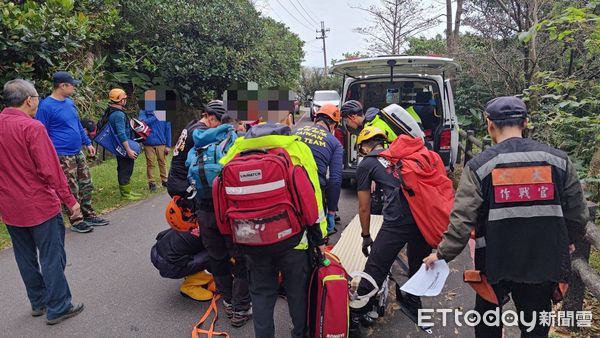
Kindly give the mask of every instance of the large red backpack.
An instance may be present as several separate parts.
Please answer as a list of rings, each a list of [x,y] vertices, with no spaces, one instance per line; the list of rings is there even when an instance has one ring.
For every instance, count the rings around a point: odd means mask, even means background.
[[[450,212],[453,206],[454,194],[452,182],[447,176],[443,162],[439,154],[425,148],[422,138],[412,138],[406,135],[400,135],[390,146],[390,148],[378,154],[391,161],[395,166],[394,174],[401,182],[401,189],[408,202],[412,214],[418,227],[424,238],[431,247],[436,248],[440,242],[443,234],[448,229]]]
[[[282,242],[302,232],[308,226],[317,222],[318,210],[314,189],[304,167],[293,164],[286,150],[281,147],[267,150],[262,149],[246,151],[238,154],[224,166],[220,176],[215,179],[212,190],[218,227],[222,235],[231,235],[234,243],[245,246],[266,246]]]

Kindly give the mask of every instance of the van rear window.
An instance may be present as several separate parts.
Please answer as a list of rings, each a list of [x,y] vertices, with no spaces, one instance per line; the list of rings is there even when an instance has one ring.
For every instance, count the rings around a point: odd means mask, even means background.
[[[345,101],[352,100],[359,100],[363,105],[365,112],[368,108],[373,107],[380,109],[384,108],[390,104],[395,103],[400,105],[407,110],[412,107],[422,120],[423,129],[432,131],[436,129],[441,122],[442,110],[442,103],[440,99],[440,93],[438,85],[434,81],[420,80],[395,80],[394,83],[390,83],[388,78],[382,79],[378,81],[357,81],[351,84],[345,97]]]

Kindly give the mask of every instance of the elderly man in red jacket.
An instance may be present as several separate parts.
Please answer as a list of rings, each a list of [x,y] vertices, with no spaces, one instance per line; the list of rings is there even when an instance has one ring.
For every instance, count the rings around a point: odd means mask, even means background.
[[[7,107],[0,114],[0,184],[0,216],[6,224],[12,243],[16,261],[32,307],[31,315],[35,317],[46,314],[46,323],[51,326],[78,314],[84,309],[83,304],[73,304],[68,284],[64,272],[66,261],[66,255],[64,247],[65,229],[61,213],[61,203],[65,204],[73,216],[81,216],[80,207],[69,188],[52,143],[44,126],[34,118],[39,102],[39,96],[33,85],[27,81],[18,79],[9,81],[4,85],[3,96]]]

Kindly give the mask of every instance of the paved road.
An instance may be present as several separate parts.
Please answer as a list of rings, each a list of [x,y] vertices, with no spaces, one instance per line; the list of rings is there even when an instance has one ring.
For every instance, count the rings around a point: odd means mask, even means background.
[[[85,303],[86,309],[82,314],[59,325],[51,327],[45,325],[44,318],[31,318],[25,292],[11,249],[0,251],[0,337],[189,337],[191,329],[208,305],[181,297],[178,290],[180,281],[161,278],[149,261],[149,251],[158,232],[166,228],[163,213],[169,197],[163,194],[105,215],[111,222],[111,226],[98,228],[90,234],[67,233],[66,242],[68,261],[67,274],[74,300]],[[467,251],[462,256],[450,265],[454,272],[440,296],[423,300],[427,307],[463,308],[470,309],[473,302],[473,293],[468,287],[464,287],[461,278],[464,265],[469,266],[469,255]],[[428,337],[401,313],[394,302],[389,302],[388,315],[381,319],[376,328],[364,331],[374,337]],[[356,213],[357,204],[354,190],[343,190],[340,204],[342,224],[348,224]],[[287,337],[291,325],[285,301],[278,300],[275,317],[277,337]],[[230,327],[226,319],[220,319],[217,329],[229,332],[232,337],[253,337],[252,323],[240,329]],[[472,329],[436,326],[434,336],[473,336]],[[304,119],[300,124],[308,123]]]

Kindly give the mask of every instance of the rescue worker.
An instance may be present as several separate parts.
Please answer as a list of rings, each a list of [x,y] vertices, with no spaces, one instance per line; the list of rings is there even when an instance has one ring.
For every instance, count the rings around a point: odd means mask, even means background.
[[[209,254],[211,270],[218,291],[222,296],[226,315],[231,321],[231,325],[235,327],[241,327],[249,320],[252,313],[252,308],[248,286],[248,278],[245,258],[233,244],[230,238],[222,236],[216,224],[212,195],[196,196],[195,207],[203,244]],[[221,123],[221,119],[227,112],[221,101],[213,100],[207,104],[195,128],[199,130],[218,127]],[[183,154],[177,154],[183,158],[183,168],[185,168],[185,159],[189,151],[193,146],[192,135],[188,134],[184,142]],[[187,168],[178,174],[178,177],[185,177],[187,183]],[[179,142],[176,150],[179,150]],[[231,263],[232,257],[235,262]]]
[[[569,252],[574,250],[573,243],[574,238],[582,235],[588,218],[588,212],[575,167],[565,153],[530,139],[525,139],[522,134],[527,125],[527,110],[523,101],[516,97],[509,96],[496,98],[487,103],[486,118],[488,132],[495,144],[470,161],[465,166],[456,194],[449,227],[435,253],[425,259],[424,263],[430,268],[438,259],[450,261],[460,254],[467,243],[473,230],[476,236],[475,267],[491,285],[493,292],[477,294],[475,310],[480,313],[501,308],[511,294],[517,310],[526,322],[536,321],[535,328],[529,333],[520,321],[519,325],[523,336],[548,337],[549,327],[542,325],[534,315],[544,311],[551,311],[552,298],[557,289],[557,283],[567,281],[570,268]],[[491,326],[481,323],[475,327],[476,337],[502,337],[502,326]],[[500,305],[492,303],[494,296]]]
[[[359,208],[359,215],[362,231],[362,253],[368,257],[365,267],[364,272],[373,278],[377,287],[381,288],[389,273],[391,267],[401,249],[406,245],[409,265],[409,276],[414,275],[420,267],[423,259],[431,252],[431,248],[426,242],[416,224],[405,196],[399,190],[401,184],[399,180],[393,173],[394,167],[390,161],[378,155],[386,149],[388,137],[384,131],[376,127],[368,126],[361,131],[357,139],[357,147],[359,152],[364,158],[357,167],[356,174]],[[383,222],[375,241],[372,240],[370,233],[370,219],[371,185],[372,180],[382,188],[385,202],[383,209]],[[416,318],[418,309],[422,307],[419,296],[407,295],[396,295],[402,305]],[[353,309],[355,314],[363,315],[361,322],[365,324],[371,324],[369,318],[363,314],[371,310],[375,301],[373,296],[363,308]],[[362,278],[357,291],[359,295],[365,295],[373,290],[373,284]],[[357,329],[357,319],[354,315],[351,322],[353,329]]]
[[[342,105],[341,112],[342,117],[346,126],[356,130],[361,130],[365,126],[374,126],[385,132],[387,136],[387,142],[391,143],[398,137],[389,125],[379,117],[379,109],[374,107],[368,108],[366,114],[364,114],[362,105],[359,101],[351,100],[346,102]],[[376,215],[381,215],[383,208],[383,196],[382,188],[374,183],[371,184],[371,214]]]
[[[321,193],[315,161],[309,147],[301,141],[299,136],[290,136],[291,131],[289,127],[278,124],[260,124],[250,128],[246,136],[237,140],[220,162],[225,165],[237,154],[244,151],[254,149],[267,149],[281,147],[287,151],[294,164],[301,164],[306,170],[312,184],[315,189],[315,197],[318,207],[320,217],[317,224],[308,227],[298,244],[292,249],[286,249],[275,254],[262,255],[258,254],[247,254],[247,259],[250,278],[250,290],[252,298],[254,331],[255,337],[266,338],[275,337],[275,332],[273,315],[279,289],[278,280],[279,272],[281,274],[293,327],[291,334],[294,338],[305,337],[307,333],[307,297],[310,272],[309,241],[311,246],[323,246],[327,223],[324,216]]]
[[[319,178],[319,183],[323,194],[324,204],[327,214],[327,235],[329,236],[336,232],[335,223],[335,215],[338,208],[338,203],[341,190],[343,162],[343,147],[333,134],[340,120],[340,112],[336,105],[330,104],[326,104],[321,107],[317,113],[314,125],[303,127],[295,132],[310,149],[316,162]]]
[[[362,105],[359,101],[351,100],[346,102],[342,105],[341,112],[342,119],[344,120],[345,125],[353,129],[358,130],[362,129],[364,127],[371,126],[376,127],[383,131],[387,134],[387,141],[390,143],[397,138],[397,135],[388,124],[379,117],[379,114],[375,114],[370,121],[366,121]],[[372,109],[370,107],[370,118],[373,113]]]

